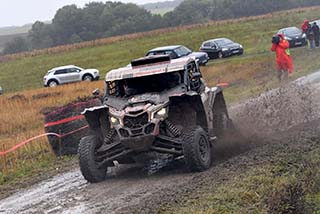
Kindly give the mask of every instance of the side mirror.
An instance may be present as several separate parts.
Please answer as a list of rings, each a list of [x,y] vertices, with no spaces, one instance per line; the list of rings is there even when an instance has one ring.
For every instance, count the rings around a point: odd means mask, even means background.
[[[95,97],[99,97],[101,94],[100,90],[101,89],[97,88],[96,89],[92,91],[92,95]]]

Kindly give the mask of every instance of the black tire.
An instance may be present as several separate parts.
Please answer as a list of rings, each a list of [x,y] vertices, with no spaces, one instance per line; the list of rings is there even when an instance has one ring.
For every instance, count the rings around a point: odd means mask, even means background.
[[[84,81],[88,81],[89,82],[93,81],[93,76],[90,74],[85,74],[82,79]]]
[[[183,145],[184,159],[187,167],[190,171],[195,172],[199,172],[207,170],[211,165],[212,159],[211,146],[208,137],[207,133],[199,126],[195,127],[186,129],[183,134]]]
[[[54,80],[50,80],[48,83],[48,87],[55,87],[59,85],[58,81]]]
[[[100,182],[105,180],[107,172],[107,168],[103,169],[99,169],[96,161],[95,160],[95,152],[96,148],[99,144],[99,142],[98,137],[94,135],[90,135],[90,136],[83,137],[80,141],[79,148],[78,152],[80,169],[82,174],[87,181],[91,183],[95,183]]]

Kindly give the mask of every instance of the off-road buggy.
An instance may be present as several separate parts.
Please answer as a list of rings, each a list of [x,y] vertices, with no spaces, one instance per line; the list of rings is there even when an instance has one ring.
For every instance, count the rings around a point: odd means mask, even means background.
[[[203,81],[198,64],[194,58],[183,58],[171,60],[168,56],[155,56],[133,60],[130,66],[110,71],[106,74],[105,91],[102,106],[86,109],[83,113],[90,127],[91,134],[81,139],[79,146],[79,158],[80,168],[84,178],[90,182],[98,182],[105,179],[108,167],[112,167],[115,163],[128,164],[146,160],[145,156],[151,158],[157,154],[168,154],[176,158],[184,158],[187,167],[192,171],[203,171],[210,167],[212,159],[211,149],[213,141],[224,133],[230,121],[221,87],[208,88]]]

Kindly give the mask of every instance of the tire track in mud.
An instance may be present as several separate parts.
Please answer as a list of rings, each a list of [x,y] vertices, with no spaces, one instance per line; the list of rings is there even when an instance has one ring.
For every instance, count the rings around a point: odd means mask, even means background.
[[[79,213],[117,213],[120,208],[131,205],[139,204],[145,198],[150,196],[165,187],[169,188],[178,183],[185,182],[189,179],[180,173],[173,172],[169,175],[160,174],[156,176],[149,177],[138,168],[120,168],[116,170],[117,175],[111,177],[104,182],[97,184],[90,184],[85,181],[78,169],[64,174],[58,175],[47,181],[42,182],[30,188],[20,192],[0,201],[0,213]]]
[[[78,169],[70,172],[58,175],[53,178],[26,189],[0,201],[0,213],[134,213],[154,213],[160,205],[164,207],[180,203],[191,195],[196,195],[200,188],[204,186],[213,189],[223,183],[227,182],[232,176],[240,174],[254,166],[258,166],[284,157],[289,152],[303,152],[311,150],[320,145],[309,143],[303,144],[308,137],[317,135],[319,130],[320,76],[319,72],[305,78],[302,78],[278,89],[272,90],[258,97],[232,107],[230,113],[236,125],[240,124],[239,128],[248,141],[225,144],[217,144],[215,148],[215,165],[209,170],[202,173],[186,173],[179,163],[178,169],[165,169],[152,176],[148,176],[137,167],[124,167],[115,169],[113,176],[104,182],[97,184],[88,184],[83,178]]]

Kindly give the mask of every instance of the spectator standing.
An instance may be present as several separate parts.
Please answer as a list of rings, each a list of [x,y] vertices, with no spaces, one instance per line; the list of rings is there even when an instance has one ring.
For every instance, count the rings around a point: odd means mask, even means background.
[[[308,20],[305,20],[302,25],[301,28],[301,29],[303,33],[307,33],[309,22]]]
[[[314,49],[315,47],[315,39],[314,32],[313,32],[311,24],[309,22],[308,27],[306,32],[306,36],[309,44],[310,49]]]
[[[293,65],[289,49],[289,42],[285,39],[283,34],[279,34],[272,37],[272,44],[271,51],[277,52],[276,53],[276,58],[277,72],[277,76],[280,82],[282,81],[282,77],[284,74],[284,79],[288,81],[288,78],[289,74],[293,73]]]
[[[320,35],[320,29],[316,22],[314,22],[312,26],[312,31],[314,36],[315,46],[315,47],[319,47],[320,43],[319,45]]]

